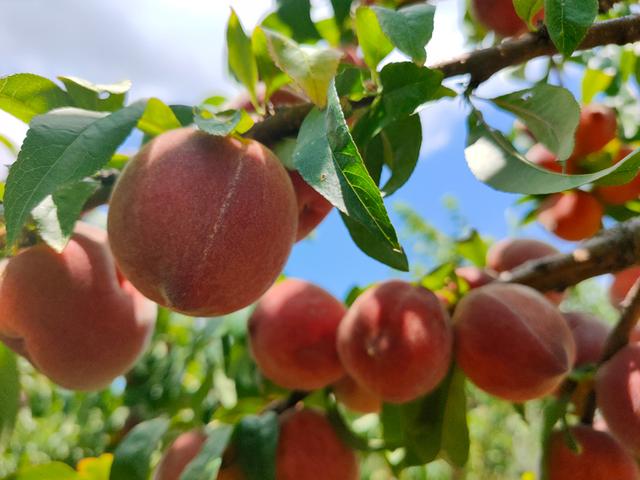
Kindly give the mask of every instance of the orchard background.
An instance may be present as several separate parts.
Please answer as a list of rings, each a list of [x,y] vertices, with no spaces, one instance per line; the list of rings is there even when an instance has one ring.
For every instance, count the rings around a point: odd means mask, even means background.
[[[640,396],[633,380],[640,354],[628,342],[640,312],[633,269],[611,303],[608,294],[611,273],[633,266],[640,259],[639,189],[633,180],[640,166],[637,42],[640,38],[640,10],[635,2],[550,0],[402,2],[281,0],[218,2],[4,2],[0,19],[0,161],[12,168],[0,172],[2,209],[0,304],[0,348],[0,479],[200,479],[217,478],[440,479],[639,478],[634,458],[640,453],[640,419],[631,406]],[[416,288],[428,313],[419,319],[429,338],[445,325],[442,341],[428,343],[429,354],[404,364],[402,354],[419,335],[399,335],[407,348],[393,352],[373,385],[422,382],[425,372],[446,369],[418,393],[401,397],[362,389],[368,413],[360,413],[335,384],[346,371],[351,377],[361,374],[344,352],[360,339],[341,325],[338,373],[320,384],[303,383],[303,376],[319,377],[324,364],[295,373],[290,383],[266,367],[275,348],[256,339],[259,322],[270,324],[270,298],[298,288],[293,277],[318,285],[350,307],[349,321],[381,281],[403,279],[397,290]],[[271,147],[288,170],[298,170],[297,202],[309,202],[297,221],[285,222],[294,197],[283,191],[276,209],[268,201],[251,205],[252,193],[263,187],[249,176],[241,200],[267,215],[226,219],[242,231],[261,221],[263,237],[235,257],[226,235],[205,236],[218,204],[205,198],[213,184],[225,196],[224,166],[211,178],[195,174],[194,164],[176,175],[138,176],[108,199],[123,169],[142,145],[191,123],[202,131],[203,157],[225,147],[231,163],[245,160],[225,136],[253,138]],[[108,233],[120,274],[108,273],[108,290],[96,285],[90,299],[71,298],[78,284],[59,274],[53,261],[80,249],[115,266],[100,231],[83,232],[78,218],[106,229],[108,203],[113,205]],[[261,246],[269,259],[277,245],[288,260],[277,283],[253,313],[261,292],[250,291],[264,272],[261,261],[246,262]],[[114,309],[111,294],[131,286],[162,304],[155,319],[153,304],[126,290],[140,305],[129,317]],[[280,341],[294,343],[316,331],[299,309]],[[505,237],[534,237],[564,252],[536,243],[522,244],[516,261],[492,244]],[[512,286],[517,282],[542,291],[564,311],[595,314],[600,324],[563,316],[541,296]],[[229,314],[205,292],[214,284],[247,307]],[[226,268],[214,265],[194,284],[200,252],[219,249]],[[491,333],[492,352],[468,362],[475,347],[468,329]],[[460,266],[492,269],[500,282],[479,288]],[[306,288],[294,298],[318,297],[342,318],[343,308],[325,292]],[[297,433],[289,419],[312,409],[323,414]],[[294,226],[311,228],[321,222],[311,235],[293,245]],[[242,281],[214,278],[224,269],[249,273]],[[157,192],[153,202],[132,213],[147,190]],[[188,216],[179,210],[183,198],[198,203]],[[492,377],[505,364],[509,381]],[[266,276],[269,285],[281,271],[274,266]],[[309,360],[289,358],[289,371]],[[144,271],[149,258],[163,266]],[[506,316],[497,297],[514,309]],[[145,285],[155,275],[168,283]],[[283,176],[264,191],[279,190]],[[553,365],[541,351],[555,351]],[[387,294],[391,305],[403,295]],[[534,330],[535,342],[521,331]]]

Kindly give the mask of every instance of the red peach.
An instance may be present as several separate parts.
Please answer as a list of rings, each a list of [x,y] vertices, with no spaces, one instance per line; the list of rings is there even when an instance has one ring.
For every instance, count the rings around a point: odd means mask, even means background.
[[[603,105],[593,104],[582,107],[579,124],[575,134],[575,144],[574,155],[578,157],[585,156],[600,151],[617,136],[617,123],[616,112],[611,108]]]
[[[499,36],[506,37],[516,36],[527,31],[527,25],[516,13],[512,0],[472,0],[472,6],[473,12],[477,20],[488,29],[496,32]],[[543,13],[541,12],[534,18],[534,23],[543,19]]]
[[[322,222],[332,209],[332,204],[306,182],[297,171],[288,171],[295,191],[298,208],[298,229],[296,237],[296,241],[302,240]]]
[[[611,205],[621,205],[636,199],[640,196],[640,174],[626,184],[614,186],[605,186],[597,187],[595,191],[599,199],[605,203]],[[614,162],[617,163],[632,153],[634,149],[628,146],[623,146],[618,153]]]
[[[360,385],[351,377],[347,375],[333,385],[333,391],[337,400],[350,410],[361,413],[376,413],[380,412],[382,405],[380,398],[370,392]]]
[[[538,211],[538,221],[548,230],[563,239],[570,241],[579,241],[593,236],[600,230],[604,213],[603,207],[592,194],[578,190],[568,192],[553,194],[543,201]]]
[[[604,352],[605,345],[611,329],[595,316],[585,312],[567,312],[563,314],[572,332],[576,347],[576,358],[574,366],[577,367],[585,364],[596,363],[600,361]]]
[[[611,304],[618,309],[627,295],[640,276],[640,266],[634,266],[636,267],[631,267],[614,274],[614,278],[609,290],[609,297]]]
[[[490,272],[485,269],[483,269],[473,266],[465,266],[456,268],[455,272],[457,276],[463,279],[468,285],[470,289],[475,289],[490,283],[496,280],[495,276]]]

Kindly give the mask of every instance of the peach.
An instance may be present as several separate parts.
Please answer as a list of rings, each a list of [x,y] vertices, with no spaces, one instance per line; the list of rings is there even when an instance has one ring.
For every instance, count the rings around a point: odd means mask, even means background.
[[[557,156],[545,147],[543,144],[538,143],[533,145],[527,153],[526,158],[533,163],[547,170],[557,173],[563,173],[563,167],[558,161]],[[573,155],[566,160],[566,167],[564,173],[569,174],[577,173],[579,167],[577,164],[577,158]]]
[[[548,474],[548,480],[601,480],[605,479],[628,480],[638,480],[640,474],[636,462],[612,436],[605,432],[595,430],[587,426],[582,425],[573,427],[569,430],[581,448],[579,453],[574,452],[565,442],[564,434],[559,431],[554,432],[550,438],[547,462]]]
[[[597,404],[610,431],[622,444],[636,455],[640,455],[640,411],[638,407],[640,403],[640,344],[630,344],[619,351],[597,371],[595,382]]]
[[[380,412],[382,405],[380,398],[370,392],[360,385],[351,377],[347,375],[333,385],[333,391],[337,400],[350,410],[361,413],[376,413]]]
[[[65,388],[86,391],[97,390],[108,386],[115,378],[129,370],[144,350],[154,327],[157,307],[134,289],[129,282],[117,273],[115,262],[108,248],[105,231],[79,222],[71,239],[63,251],[58,253],[44,244],[25,249],[16,256],[0,263],[0,338],[11,348],[28,358],[35,367],[54,382]]]
[[[600,230],[604,213],[604,208],[592,194],[579,190],[560,193],[551,195],[544,200],[538,209],[538,221],[548,230],[563,239],[570,241],[579,241],[593,236]]]
[[[321,414],[312,410],[305,409],[296,411],[290,410],[281,415],[281,424],[276,455],[276,480],[315,480],[319,478],[326,480],[356,480],[360,478],[357,458],[355,454],[338,436],[329,421]]]
[[[584,156],[600,151],[617,136],[617,123],[616,112],[611,108],[603,105],[593,104],[582,107],[579,124],[575,134],[575,144],[574,155],[579,157]]]
[[[620,308],[621,304],[633,286],[640,276],[640,266],[634,266],[616,273],[614,274],[614,278],[609,290],[609,297],[611,304],[617,308]]]
[[[485,269],[483,269],[473,266],[465,266],[456,268],[455,272],[457,276],[463,279],[468,285],[470,289],[478,288],[496,280],[495,276],[490,272]]]
[[[298,208],[298,228],[296,238],[296,242],[303,239],[322,222],[332,209],[332,204],[306,182],[297,171],[288,171],[295,191]]]
[[[451,362],[452,335],[448,314],[434,294],[425,288],[402,281],[392,280],[377,285],[367,290],[356,299],[338,328],[338,353],[346,371],[361,386],[386,402],[403,403],[415,399],[433,390],[447,374]]]
[[[621,205],[636,199],[640,196],[640,174],[626,184],[614,186],[603,186],[595,188],[595,192],[598,198],[605,203],[611,205]],[[617,163],[632,153],[634,149],[628,146],[623,146],[620,150],[615,158],[614,163]]]
[[[323,289],[306,281],[294,279],[287,279],[275,285],[263,296],[248,323],[250,346],[254,358],[262,373],[279,386],[290,389],[311,390],[322,388],[340,379],[345,374],[336,350],[336,337],[338,327],[346,311],[344,305]]]
[[[195,316],[217,316],[236,311],[256,301],[269,287],[281,272],[293,245],[297,229],[297,209],[294,191],[285,169],[271,151],[256,141],[214,136],[189,128],[183,128],[164,133],[151,141],[127,164],[113,191],[108,218],[109,238],[118,264],[126,277],[145,295],[160,304],[176,311]]]
[[[500,37],[509,37],[518,35],[527,32],[527,25],[516,13],[512,0],[472,0],[472,8],[475,18],[488,29],[496,32]],[[543,15],[541,11],[534,20],[534,23],[543,19]]]
[[[461,300],[453,315],[455,338],[455,358],[464,372],[478,387],[495,396],[515,402],[522,402],[544,396],[554,391],[571,370],[575,357],[575,346],[569,327],[558,310],[543,295],[528,287],[515,284],[493,283],[472,291]]]
[[[603,355],[605,346],[611,329],[595,316],[585,312],[567,312],[563,314],[572,332],[576,348],[576,352],[575,367],[599,362]]]

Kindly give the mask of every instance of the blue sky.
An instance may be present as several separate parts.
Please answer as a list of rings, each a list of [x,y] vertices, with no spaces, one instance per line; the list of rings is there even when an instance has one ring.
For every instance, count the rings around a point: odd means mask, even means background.
[[[270,7],[272,2],[265,0],[113,0],[107,2],[87,2],[80,0],[3,0],[0,21],[0,76],[21,72],[30,72],[53,78],[57,75],[74,75],[100,84],[129,79],[133,81],[132,99],[156,96],[169,103],[194,104],[212,94],[232,95],[239,90],[227,76],[224,55],[224,31],[230,4],[235,8],[245,26],[251,29]],[[494,191],[475,180],[466,165],[463,154],[465,142],[465,109],[458,100],[446,100],[427,107],[421,113],[424,131],[421,158],[412,179],[386,202],[393,219],[397,222],[394,205],[400,202],[409,204],[432,224],[447,232],[452,230],[449,214],[443,205],[443,197],[452,196],[458,200],[460,211],[470,225],[495,238],[501,238],[513,232],[515,196]],[[365,256],[352,243],[335,211],[317,230],[313,238],[300,243],[294,249],[286,269],[288,275],[308,279],[342,297],[353,284],[367,284],[399,274]],[[437,29],[428,49],[429,63],[445,60],[465,51],[460,24],[461,8],[457,0],[438,1]],[[478,95],[488,97],[522,87],[504,75],[498,75],[479,90]],[[20,143],[26,127],[0,111],[0,132]],[[508,130],[514,119],[481,104],[491,125]],[[570,245],[558,241],[535,224],[520,233],[553,242],[566,250]],[[578,84],[578,72],[569,72],[566,83],[571,87]],[[10,157],[0,144],[0,164],[7,163]],[[318,17],[322,16],[328,2],[319,2]],[[414,257],[410,244],[405,244],[410,259]]]

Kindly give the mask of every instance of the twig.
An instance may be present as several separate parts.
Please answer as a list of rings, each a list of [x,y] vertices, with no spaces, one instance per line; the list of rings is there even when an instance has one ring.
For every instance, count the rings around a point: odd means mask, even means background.
[[[272,403],[263,410],[266,411],[272,411],[278,414],[281,414],[297,405],[301,401],[305,399],[309,394],[309,392],[301,391],[293,391],[286,397],[280,400],[276,401]]]

